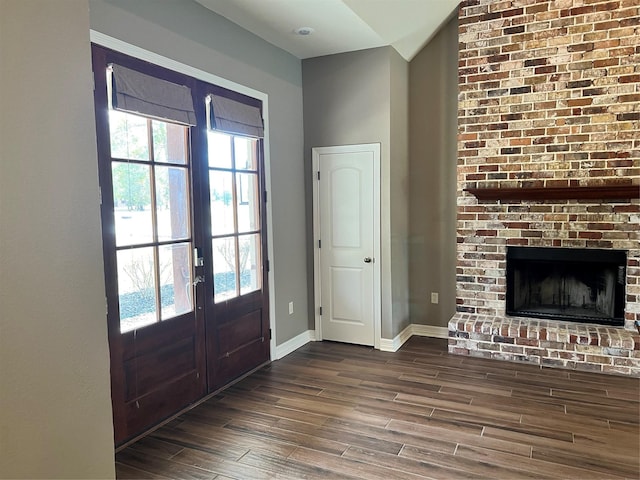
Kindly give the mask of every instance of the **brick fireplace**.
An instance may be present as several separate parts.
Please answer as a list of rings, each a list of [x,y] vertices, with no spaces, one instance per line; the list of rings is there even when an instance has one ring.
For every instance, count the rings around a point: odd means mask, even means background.
[[[640,376],[640,339],[634,323],[640,320],[640,8],[637,0],[468,0],[461,3],[459,14],[459,66],[457,250],[457,312],[449,323],[449,352],[583,370]],[[505,315],[506,253],[509,246],[625,251],[627,255],[624,326],[617,327]]]

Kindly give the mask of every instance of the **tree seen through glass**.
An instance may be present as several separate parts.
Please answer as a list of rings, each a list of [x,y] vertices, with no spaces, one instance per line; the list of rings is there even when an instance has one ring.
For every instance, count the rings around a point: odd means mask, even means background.
[[[191,252],[189,167],[187,154],[186,127],[113,110],[110,113],[110,130],[113,191],[121,333],[138,328],[193,310]]]
[[[252,138],[228,135],[220,132],[208,131],[208,153],[211,215],[214,286],[214,302],[224,301],[261,289],[261,262],[259,185],[257,167],[257,140]]]

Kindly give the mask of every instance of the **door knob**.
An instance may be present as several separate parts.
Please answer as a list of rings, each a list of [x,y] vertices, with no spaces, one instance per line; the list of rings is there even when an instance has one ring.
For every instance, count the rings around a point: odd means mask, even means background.
[[[372,261],[373,260],[369,257],[365,257],[364,259],[364,263],[371,263]]]

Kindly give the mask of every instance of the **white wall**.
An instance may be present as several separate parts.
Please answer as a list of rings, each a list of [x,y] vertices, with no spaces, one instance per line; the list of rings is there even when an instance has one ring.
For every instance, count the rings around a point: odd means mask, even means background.
[[[0,0],[0,478],[111,478],[115,476],[102,258],[95,135],[89,43],[88,0]]]
[[[302,108],[301,61],[266,42],[191,0],[90,0],[90,24],[94,30],[171,59],[268,94],[269,104],[269,142],[272,185],[269,194],[273,215],[273,246],[274,258],[269,259],[276,279],[272,287],[275,291],[276,341],[278,345],[306,331],[308,323],[306,282],[307,278],[304,197],[303,128]],[[293,315],[288,314],[288,303],[293,301],[295,306]]]

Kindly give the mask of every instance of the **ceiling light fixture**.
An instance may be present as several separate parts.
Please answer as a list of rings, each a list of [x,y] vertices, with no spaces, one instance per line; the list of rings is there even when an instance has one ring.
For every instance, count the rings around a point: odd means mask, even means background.
[[[293,32],[297,35],[304,36],[308,36],[314,33],[314,29],[310,27],[300,27],[293,30]]]

